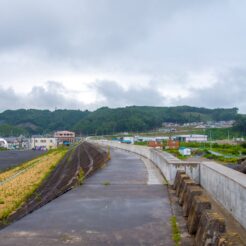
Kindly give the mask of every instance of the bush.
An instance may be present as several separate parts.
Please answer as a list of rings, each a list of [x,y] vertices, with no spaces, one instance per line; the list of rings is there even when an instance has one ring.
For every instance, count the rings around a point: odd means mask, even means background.
[[[242,155],[246,155],[246,149],[244,150],[242,150],[241,153]]]
[[[212,146],[214,148],[218,148],[219,146],[219,144],[217,143],[213,143]]]
[[[246,142],[244,142],[240,144],[241,147],[246,149]]]

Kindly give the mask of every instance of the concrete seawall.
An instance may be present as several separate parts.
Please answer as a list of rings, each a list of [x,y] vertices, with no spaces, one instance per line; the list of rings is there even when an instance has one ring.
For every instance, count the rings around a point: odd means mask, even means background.
[[[216,200],[229,211],[238,222],[246,229],[246,175],[237,171],[228,168],[222,165],[218,164],[214,162],[202,162],[200,165],[200,184],[207,192],[211,194],[214,199]]]
[[[123,144],[111,141],[96,141],[100,144],[118,148],[133,152],[148,158],[155,163],[170,184],[174,184],[175,177],[178,170],[183,171],[198,184],[199,184],[217,201],[246,229],[246,175],[223,166],[215,162],[200,162],[202,163],[181,161],[170,154],[152,148],[133,145]]]

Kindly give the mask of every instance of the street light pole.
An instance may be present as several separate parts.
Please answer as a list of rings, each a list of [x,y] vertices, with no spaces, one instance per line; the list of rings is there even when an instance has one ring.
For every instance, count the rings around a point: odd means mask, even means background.
[[[212,138],[211,129],[210,131],[210,150],[212,146]]]

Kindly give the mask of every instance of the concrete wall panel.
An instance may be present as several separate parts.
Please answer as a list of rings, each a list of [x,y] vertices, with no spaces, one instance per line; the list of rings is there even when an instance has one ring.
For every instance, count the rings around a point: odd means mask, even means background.
[[[223,206],[246,228],[246,178],[245,174],[235,171],[226,167],[215,162],[203,162],[200,167],[201,169],[201,174],[200,178],[201,186],[208,192]]]

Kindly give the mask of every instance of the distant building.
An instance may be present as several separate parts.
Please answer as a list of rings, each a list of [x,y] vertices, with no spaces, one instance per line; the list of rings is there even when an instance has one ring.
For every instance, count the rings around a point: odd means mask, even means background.
[[[20,149],[21,145],[20,147],[20,140],[16,137],[8,137],[4,139],[7,141],[8,145],[8,149]]]
[[[136,142],[143,142],[156,141],[156,138],[154,137],[149,137],[139,136],[135,136],[134,139]]]
[[[124,138],[120,141],[123,143],[132,144],[134,144],[134,138],[132,137],[123,137]]]
[[[167,146],[165,146],[169,149],[179,149],[180,144],[179,141],[175,140],[168,140],[167,142]]]
[[[8,144],[6,140],[2,138],[0,138],[0,147],[3,148],[8,148]]]
[[[46,150],[53,149],[57,148],[57,140],[56,138],[42,137],[32,137],[31,140],[31,148],[33,149],[42,150]]]
[[[70,131],[58,131],[56,132],[55,132],[54,136],[57,140],[58,144],[61,144],[70,145],[70,144],[75,142],[75,133]]]
[[[199,125],[194,128],[198,129],[206,129],[207,128],[206,125]]]
[[[147,142],[152,141],[161,142],[165,140],[168,140],[169,138],[170,137],[164,136],[156,136],[158,137],[154,136],[145,137],[143,136],[135,136],[134,139],[136,142]]]
[[[162,148],[163,146],[161,142],[153,141],[149,141],[148,143],[148,147],[157,148]]]
[[[30,149],[31,149],[31,139],[27,138],[26,138],[24,139],[23,139],[21,143],[21,148],[23,149],[27,149],[25,150]]]
[[[155,141],[160,142],[162,142],[167,140],[170,138],[167,136],[157,136],[156,138],[155,136]]]
[[[177,140],[181,142],[207,142],[208,140],[208,136],[206,135],[190,134],[192,135],[178,135],[173,137],[174,140]]]
[[[244,142],[245,140],[243,137],[241,138],[233,138],[233,141],[238,142]]]
[[[189,148],[188,148],[183,147],[179,148],[179,153],[184,156],[190,156],[191,154],[191,149]]]

